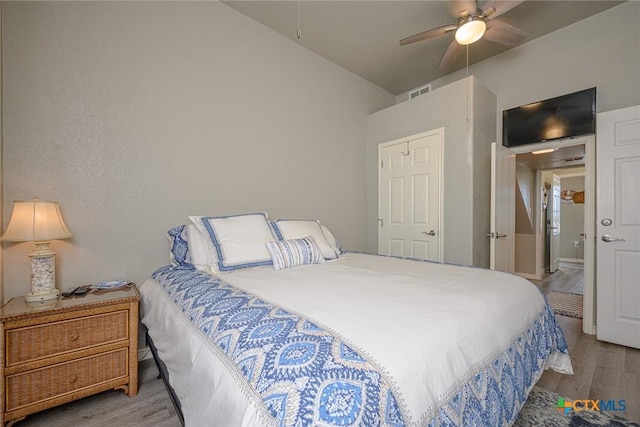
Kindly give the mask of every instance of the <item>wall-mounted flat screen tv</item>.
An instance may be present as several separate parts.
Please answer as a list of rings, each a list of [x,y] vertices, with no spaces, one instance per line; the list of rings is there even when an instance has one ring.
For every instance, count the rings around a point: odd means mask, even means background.
[[[507,147],[523,145],[558,139],[595,133],[596,113],[596,87],[530,104],[503,111],[503,135],[502,144]]]

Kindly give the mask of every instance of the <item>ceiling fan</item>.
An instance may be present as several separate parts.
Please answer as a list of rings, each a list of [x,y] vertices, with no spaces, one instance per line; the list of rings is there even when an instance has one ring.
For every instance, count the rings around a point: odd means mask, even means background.
[[[450,0],[449,5],[449,13],[458,19],[457,23],[434,28],[408,37],[399,41],[402,46],[442,36],[448,34],[455,33],[455,37],[444,53],[438,65],[438,69],[446,68],[451,62],[464,45],[472,44],[482,38],[497,43],[508,46],[516,46],[524,40],[526,33],[513,26],[501,21],[493,20],[521,3],[525,0],[492,0],[482,9],[478,8],[476,0]]]

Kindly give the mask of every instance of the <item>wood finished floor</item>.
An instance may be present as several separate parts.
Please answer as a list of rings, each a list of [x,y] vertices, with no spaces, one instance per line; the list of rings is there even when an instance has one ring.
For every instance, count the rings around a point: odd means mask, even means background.
[[[640,424],[640,350],[599,341],[594,336],[582,333],[582,319],[556,315],[567,341],[575,375],[562,375],[548,369],[537,384],[570,400],[584,399],[595,400],[626,400],[627,411],[614,413]],[[584,294],[584,272],[580,263],[562,263],[556,272],[545,275],[541,281],[530,280],[546,294],[552,291],[570,292],[580,294]]]
[[[546,273],[541,281],[530,280],[535,284],[546,294],[552,291],[566,292],[580,294],[584,294],[584,272],[582,264],[577,263],[561,262],[560,264],[560,268],[553,273]]]
[[[139,394],[129,399],[122,390],[111,390],[35,414],[31,415],[15,424],[15,427],[116,427],[124,426],[147,427],[180,427],[181,425],[162,380],[156,379],[158,371],[152,358],[139,363]]]
[[[626,400],[626,411],[615,414],[640,424],[640,350],[633,349],[599,341],[593,336],[582,333],[582,320],[563,316],[556,316],[565,334],[575,373],[571,376],[559,374],[550,370],[545,372],[537,384],[570,400],[585,399]],[[140,378],[139,395],[130,399],[121,391],[109,391],[32,415],[17,423],[15,427],[103,427],[124,426],[147,427],[179,427],[180,423],[162,381],[155,378],[158,372],[152,359],[140,363]],[[535,283],[546,293],[554,290],[582,293],[581,270],[563,268]]]

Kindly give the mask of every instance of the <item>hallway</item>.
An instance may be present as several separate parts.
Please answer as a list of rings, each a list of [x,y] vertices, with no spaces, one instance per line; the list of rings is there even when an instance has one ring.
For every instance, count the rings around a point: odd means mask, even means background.
[[[544,292],[545,295],[552,291],[564,292],[565,293],[584,294],[584,271],[582,263],[568,262],[560,262],[560,266],[558,270],[553,273],[546,273],[542,280],[536,280],[528,279]]]

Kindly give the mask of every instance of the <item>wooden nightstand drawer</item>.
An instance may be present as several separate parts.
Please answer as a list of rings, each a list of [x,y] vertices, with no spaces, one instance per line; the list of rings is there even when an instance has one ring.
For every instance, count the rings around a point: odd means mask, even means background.
[[[129,330],[128,320],[129,312],[124,310],[115,312],[91,316],[80,319],[62,321],[41,325],[8,330],[6,334],[6,367],[65,353],[85,348],[127,339]]]
[[[46,305],[28,304],[24,297],[13,298],[1,307],[0,314],[0,374],[2,381],[0,392],[0,427],[13,423],[31,414],[111,389],[122,389],[129,397],[137,395],[138,385],[137,347],[139,294],[135,285],[105,292],[94,292],[79,298],[66,298],[53,301]]]
[[[28,405],[41,402],[83,389],[94,388],[103,383],[120,378],[125,378],[129,375],[128,368],[128,348],[118,350],[64,363],[58,364],[28,372],[6,377],[6,411],[12,411]]]

